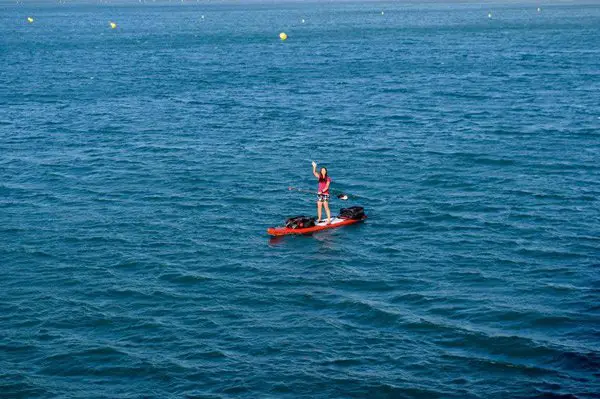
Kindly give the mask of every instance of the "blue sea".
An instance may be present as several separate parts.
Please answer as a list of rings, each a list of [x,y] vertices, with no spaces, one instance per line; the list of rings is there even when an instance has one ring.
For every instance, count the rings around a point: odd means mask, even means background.
[[[533,398],[588,399],[600,397],[600,3],[522,4],[362,2],[132,2],[124,4],[20,1],[0,4],[0,398]],[[316,196],[287,188],[317,191],[310,161],[327,167],[335,189],[350,195],[349,201],[331,199],[331,209],[362,205],[369,217],[365,223],[305,236],[270,239],[265,230],[294,215],[316,215]]]

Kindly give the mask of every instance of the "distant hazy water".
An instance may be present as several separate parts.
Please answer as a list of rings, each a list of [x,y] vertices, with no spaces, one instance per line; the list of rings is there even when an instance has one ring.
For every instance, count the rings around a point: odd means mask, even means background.
[[[95,7],[49,6],[39,9],[13,5],[0,7],[0,398],[194,397],[203,398],[599,398],[600,383],[600,5],[536,6],[334,4]],[[366,224],[305,237],[270,241],[264,231],[289,216],[314,213],[314,197],[287,191],[288,186],[315,188],[309,169],[311,159],[327,164],[336,188],[361,197],[350,203],[364,205],[370,217]],[[277,38],[282,30],[289,34],[286,43]],[[335,200],[333,209],[350,204]]]

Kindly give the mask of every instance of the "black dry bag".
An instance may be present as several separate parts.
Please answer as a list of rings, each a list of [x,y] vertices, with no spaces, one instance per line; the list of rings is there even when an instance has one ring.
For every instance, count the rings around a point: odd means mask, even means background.
[[[345,219],[352,219],[357,220],[361,219],[365,216],[363,207],[355,206],[347,208],[341,208],[339,217]]]
[[[300,229],[304,228],[313,227],[315,226],[315,218],[313,217],[301,216],[295,216],[297,217],[292,217],[287,219],[285,225],[287,228],[296,229]]]

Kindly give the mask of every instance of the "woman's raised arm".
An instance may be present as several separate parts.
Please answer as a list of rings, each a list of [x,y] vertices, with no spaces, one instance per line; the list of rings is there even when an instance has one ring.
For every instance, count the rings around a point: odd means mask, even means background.
[[[312,161],[312,168],[313,174],[318,180],[319,178],[319,173],[318,175],[316,168],[317,170],[317,166],[316,162]]]

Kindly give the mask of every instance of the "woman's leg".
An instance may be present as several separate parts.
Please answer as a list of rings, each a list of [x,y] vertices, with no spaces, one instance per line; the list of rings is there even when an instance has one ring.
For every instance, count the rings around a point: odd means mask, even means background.
[[[320,201],[318,201],[317,204],[317,218],[319,222],[321,220],[322,212],[322,204],[324,204]]]
[[[328,201],[326,201],[322,204],[324,205],[327,216],[327,222],[328,224],[331,223],[331,216],[330,212],[329,205]]]

